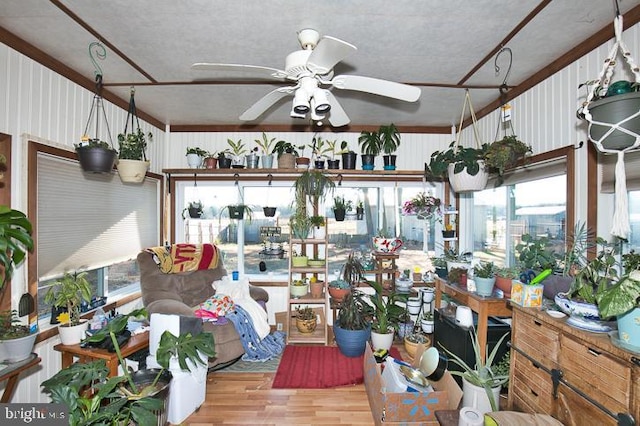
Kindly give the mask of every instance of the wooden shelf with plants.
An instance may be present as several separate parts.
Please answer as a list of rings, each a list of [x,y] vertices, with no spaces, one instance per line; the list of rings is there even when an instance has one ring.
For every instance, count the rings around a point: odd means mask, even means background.
[[[328,242],[325,223],[324,238],[316,238],[302,239],[291,236],[289,241],[292,254],[289,258],[289,289],[287,297],[287,315],[286,328],[287,344],[295,343],[318,344],[328,345],[329,339],[329,328],[327,322],[327,313],[329,309],[329,298],[327,286],[329,277],[327,260]],[[316,322],[315,328],[312,332],[302,331],[298,327],[297,322],[298,308],[302,309],[307,308],[313,311]],[[294,252],[301,256],[306,257],[308,262],[313,263],[305,266],[294,266]],[[320,283],[315,291],[311,288],[312,282]],[[302,282],[303,286],[294,286],[293,282]]]

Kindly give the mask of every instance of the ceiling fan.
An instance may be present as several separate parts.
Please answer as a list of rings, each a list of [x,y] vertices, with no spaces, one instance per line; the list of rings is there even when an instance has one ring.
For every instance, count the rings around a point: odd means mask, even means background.
[[[265,79],[296,82],[294,86],[280,87],[270,92],[260,99],[238,118],[243,121],[252,121],[257,119],[278,101],[287,96],[293,96],[293,105],[290,113],[291,117],[305,119],[309,114],[311,119],[319,125],[322,125],[322,120],[326,118],[333,127],[345,126],[351,121],[331,91],[325,87],[364,92],[414,103],[420,97],[421,89],[412,86],[395,82],[362,76],[348,75],[334,76],[333,67],[357,49],[354,45],[330,36],[321,36],[315,29],[304,29],[298,32],[298,39],[303,49],[291,53],[286,57],[284,70],[267,67],[251,65],[211,63],[194,63],[191,69],[207,71],[232,71],[253,73]]]

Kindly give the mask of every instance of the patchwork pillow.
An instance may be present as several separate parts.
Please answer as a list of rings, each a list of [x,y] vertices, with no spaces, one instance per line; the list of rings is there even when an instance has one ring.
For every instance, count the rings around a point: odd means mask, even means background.
[[[200,309],[211,313],[217,317],[224,317],[229,313],[234,311],[235,307],[234,303],[231,297],[224,295],[220,294],[216,294],[208,299],[203,303],[201,304]]]

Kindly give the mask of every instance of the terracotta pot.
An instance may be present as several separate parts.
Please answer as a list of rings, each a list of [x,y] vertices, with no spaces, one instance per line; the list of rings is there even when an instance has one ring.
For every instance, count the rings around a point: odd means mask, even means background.
[[[214,157],[206,157],[204,161],[204,165],[206,169],[216,169],[217,167],[218,159]]]
[[[314,282],[310,282],[310,289],[311,297],[314,298],[322,298],[324,287],[324,282],[322,281],[318,281]]]
[[[496,276],[495,287],[499,289],[503,292],[504,296],[504,298],[510,298],[511,296],[512,279],[498,276]]]
[[[344,297],[352,290],[348,289],[342,289],[334,287],[329,286],[328,289],[330,296],[337,302],[341,302]]]
[[[308,320],[300,319],[296,318],[296,327],[300,333],[309,334],[314,332],[317,326],[317,318],[310,319]]]
[[[427,342],[423,343],[415,343],[410,341],[405,337],[403,341],[405,349],[409,357],[408,362],[413,363],[415,356],[419,346],[422,346],[424,351],[431,346],[431,340],[427,335]]]

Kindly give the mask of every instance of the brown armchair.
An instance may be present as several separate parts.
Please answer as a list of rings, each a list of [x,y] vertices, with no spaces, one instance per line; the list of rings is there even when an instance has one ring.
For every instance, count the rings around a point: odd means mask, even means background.
[[[168,274],[162,272],[154,261],[151,253],[143,251],[138,254],[137,259],[140,270],[140,281],[143,304],[150,314],[154,313],[171,314],[195,317],[194,311],[204,302],[216,293],[211,283],[228,274],[221,263],[217,268],[188,272],[172,273]],[[230,321],[223,325],[217,325],[207,322],[203,324],[204,331],[212,333],[214,337],[216,357],[209,360],[209,368],[221,368],[233,362],[243,355],[245,351],[233,324]],[[250,286],[250,296],[265,308],[269,297],[265,290],[255,286]]]

